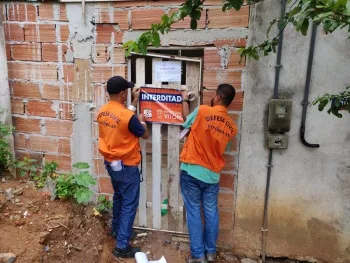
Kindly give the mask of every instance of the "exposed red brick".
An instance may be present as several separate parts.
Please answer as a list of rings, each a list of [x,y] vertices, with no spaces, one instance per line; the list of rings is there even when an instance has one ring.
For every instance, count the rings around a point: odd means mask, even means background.
[[[11,21],[16,21],[23,22],[25,21],[32,22],[36,21],[37,15],[36,8],[34,5],[18,3],[13,3],[9,5],[8,6],[8,20]]]
[[[36,119],[31,119],[16,117],[14,117],[14,124],[16,131],[21,132],[36,133],[40,133],[41,129],[40,120]]]
[[[44,99],[53,100],[59,100],[60,98],[60,86],[55,85],[51,85],[45,84],[43,86],[43,97]]]
[[[224,2],[224,0],[206,0],[204,3],[204,5],[209,6],[222,6]]]
[[[225,188],[228,189],[233,190],[234,186],[234,174],[232,174],[222,173],[220,176],[220,182],[219,184],[221,188]]]
[[[56,81],[57,79],[57,66],[55,65],[51,65],[44,63],[30,63],[14,61],[9,61],[8,64],[9,78],[12,79],[33,80],[36,81]]]
[[[96,23],[107,23],[118,24],[119,28],[122,30],[128,30],[129,28],[128,15],[128,11],[122,10],[117,10],[113,11],[112,16],[110,14],[109,9],[102,9],[98,11],[98,14],[96,18]]]
[[[32,159],[36,161],[35,163],[41,166],[42,165],[43,157],[43,153],[27,152],[20,151],[16,151],[16,158],[19,160],[21,160],[25,157]]]
[[[217,48],[205,48],[204,51],[204,67],[205,69],[218,68],[222,68],[221,61],[221,57],[220,50]]]
[[[123,47],[117,47],[119,48],[114,48],[113,51],[113,59],[112,63],[115,64],[122,64],[126,62],[125,55],[125,49],[121,48]]]
[[[1,20],[3,23],[6,22],[7,18],[7,15],[5,5],[1,5],[0,3],[0,14]]]
[[[35,61],[41,61],[41,44],[33,43],[28,43],[26,44],[15,44],[11,45],[12,58],[15,60]]]
[[[230,106],[229,106],[228,110],[237,111],[242,111],[243,107],[243,104],[244,94],[241,90],[241,92],[236,92],[236,95],[234,100]]]
[[[53,108],[53,103],[50,101],[36,101],[30,100],[27,104],[27,114],[30,116],[52,117],[56,117],[56,112]]]
[[[5,46],[6,51],[6,55],[7,61],[8,61],[12,60],[11,55],[11,45],[6,43]]]
[[[62,138],[61,137],[58,141],[58,152],[61,154],[65,154],[70,155],[71,153],[71,148],[70,139]]]
[[[224,159],[226,160],[226,164],[223,170],[225,171],[229,171],[237,169],[236,168],[236,156],[232,155],[224,154]]]
[[[214,41],[214,44],[215,46],[220,48],[224,46],[235,47],[245,47],[246,45],[246,39],[244,38],[222,38]]]
[[[74,68],[74,64],[65,64],[67,65],[63,65],[63,80],[65,83],[69,83],[74,82],[74,73],[75,69]]]
[[[93,103],[98,107],[99,107],[106,103],[107,96],[106,89],[106,85],[100,84],[96,84],[98,85],[94,85],[94,90]]]
[[[56,42],[56,38],[55,25],[51,24],[28,24],[24,26],[25,36],[25,41],[30,42],[46,42],[51,43]]]
[[[47,43],[43,43],[42,46],[42,61],[51,62],[59,62],[58,55],[59,46],[61,46],[62,50],[62,56],[61,61],[66,62],[65,55],[68,49],[68,46],[65,44],[59,44]]]
[[[14,134],[14,145],[16,149],[25,148],[26,148],[26,139],[24,134]]]
[[[35,135],[31,135],[28,140],[28,149],[33,151],[48,152],[52,152],[57,153],[58,149],[58,143],[57,139],[53,138],[50,138],[46,136]]]
[[[204,72],[204,76],[203,85],[208,89],[217,89],[218,85],[223,83],[227,83],[233,85],[237,91],[241,89],[241,80],[242,72],[240,71],[236,71],[216,70],[205,70]]]
[[[220,225],[220,229],[233,229],[233,224],[234,212],[232,211],[224,211],[220,210],[219,213],[220,222],[219,225]]]
[[[93,160],[94,166],[94,173],[99,176],[108,176],[108,174],[105,167],[103,159],[95,159]]]
[[[122,43],[123,41],[123,33],[119,31],[116,30],[113,25],[97,25],[96,28],[96,33],[97,37],[96,42],[98,44],[108,44],[112,43],[115,44]]]
[[[220,209],[224,209],[226,211],[232,211],[234,208],[234,193],[230,191],[231,192],[219,192],[218,201],[218,205]]]
[[[56,120],[45,120],[46,134],[47,135],[52,136],[67,137],[71,137],[73,130],[73,123],[72,121]]]
[[[5,23],[5,40],[8,41],[14,41],[23,42],[24,40],[24,29],[20,24],[14,23]]]
[[[63,4],[59,5],[59,16],[57,17],[54,16],[54,6],[52,3],[48,3],[46,4],[41,4],[39,7],[39,19],[42,20],[53,21],[51,20],[58,21],[68,21],[68,19],[66,13],[66,6]]]
[[[121,76],[126,77],[126,65],[121,65],[112,67],[106,66],[102,66],[94,65],[93,70],[93,82],[98,83],[106,83],[109,78],[113,76],[117,75]]]
[[[185,1],[181,0],[149,0],[148,3],[148,5],[153,6],[166,6],[177,5],[177,6],[182,4]]]
[[[121,1],[113,2],[111,3],[112,7],[118,8],[135,7],[140,7],[145,6],[149,3],[148,2],[147,0],[139,1]],[[105,7],[107,6],[103,6],[102,2],[100,5],[101,7]]]
[[[180,29],[184,28],[185,29],[189,29],[191,28],[190,25],[191,18],[189,17],[187,17],[183,20],[181,20],[172,25],[171,28],[176,29]],[[202,12],[202,14],[200,20],[199,20],[197,25],[197,29],[201,29],[205,28],[206,22],[206,10],[205,8]],[[177,7],[176,9],[171,9],[169,13],[171,14],[177,11],[178,11]]]
[[[72,116],[73,109],[73,105],[72,103],[64,102],[65,103],[60,103],[60,119],[65,120],[73,120],[73,114]]]
[[[234,152],[238,152],[238,140],[237,135],[233,137],[231,141],[231,145],[230,146],[229,151]]]
[[[106,177],[103,177],[99,178],[99,192],[102,193],[108,193],[113,194],[114,192],[111,182],[111,179]]]
[[[152,24],[161,22],[161,18],[164,13],[165,12],[161,9],[147,9],[143,10],[132,10],[131,13],[131,18],[132,28],[133,30],[138,29],[150,29]]]
[[[249,21],[249,6],[244,6],[238,11],[232,9],[225,12],[224,11],[223,13],[221,8],[209,8],[208,11],[208,27],[211,28],[223,28],[244,27],[248,27]]]
[[[240,69],[245,67],[245,61],[243,58],[241,64],[240,61],[240,56],[237,52],[236,50],[227,50],[215,48],[206,48],[204,51],[204,68],[207,69],[218,69],[222,68],[231,69]],[[226,59],[222,58],[226,57]]]
[[[67,41],[69,37],[70,32],[69,30],[69,26],[67,25],[57,25],[58,29],[60,32],[60,39],[56,40],[59,42],[67,42]]]
[[[39,85],[27,82],[19,82],[15,81],[11,83],[11,86],[13,90],[13,93],[14,97],[29,98],[35,98],[39,99],[42,97],[40,91]]]
[[[239,114],[235,113],[230,113],[228,114],[231,118],[236,124],[237,128],[239,126],[240,116]]]
[[[72,163],[71,156],[60,155],[46,154],[45,153],[45,158],[46,162],[56,161],[58,165],[58,170],[61,171],[71,171],[72,167]]]
[[[94,63],[101,63],[103,64],[110,60],[110,57],[111,55],[109,51],[109,45],[103,44],[99,44],[95,45],[95,52],[93,56],[93,59]]]
[[[23,115],[25,113],[24,110],[24,104],[22,99],[11,99],[11,113],[14,114],[19,114]]]

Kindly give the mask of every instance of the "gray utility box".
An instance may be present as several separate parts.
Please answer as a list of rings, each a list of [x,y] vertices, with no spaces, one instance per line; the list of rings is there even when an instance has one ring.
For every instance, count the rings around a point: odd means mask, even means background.
[[[269,110],[268,127],[271,132],[287,132],[290,130],[292,113],[292,100],[288,99],[272,99],[269,103]]]
[[[268,134],[267,143],[267,147],[271,149],[287,149],[288,147],[288,137],[287,135],[279,134]]]

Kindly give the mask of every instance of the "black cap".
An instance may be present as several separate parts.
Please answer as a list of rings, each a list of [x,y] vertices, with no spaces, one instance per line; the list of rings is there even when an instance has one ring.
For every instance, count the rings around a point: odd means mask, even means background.
[[[135,86],[134,83],[130,82],[129,82],[122,77],[120,76],[114,76],[109,79],[107,83],[107,92],[110,94],[119,94],[120,92],[125,90],[129,88],[133,88]]]

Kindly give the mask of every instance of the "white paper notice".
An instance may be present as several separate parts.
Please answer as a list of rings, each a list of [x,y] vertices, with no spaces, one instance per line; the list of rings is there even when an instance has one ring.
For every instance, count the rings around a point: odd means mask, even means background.
[[[156,82],[180,82],[181,80],[181,65],[182,65],[181,61],[160,61],[155,63],[155,70],[156,74],[155,79]]]

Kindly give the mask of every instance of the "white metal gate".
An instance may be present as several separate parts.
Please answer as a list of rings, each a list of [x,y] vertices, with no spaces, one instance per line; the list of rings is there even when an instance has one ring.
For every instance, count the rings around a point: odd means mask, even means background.
[[[184,144],[177,137],[180,131],[180,126],[175,125],[159,124],[147,124],[151,135],[149,141],[141,140],[142,154],[143,158],[142,162],[143,180],[140,191],[140,200],[138,212],[134,226],[138,227],[183,233],[187,232],[184,207],[179,185],[180,161],[179,163],[180,144]],[[136,58],[136,85],[142,86],[148,85],[153,87],[178,89],[187,87],[188,91],[194,92],[197,98],[195,101],[191,102],[191,111],[200,104],[200,90],[202,78],[201,74],[202,62],[202,58],[191,58],[179,56],[172,56],[153,53],[149,53],[145,56]],[[152,58],[152,64],[158,61],[167,60],[176,60],[185,61],[186,69],[186,86],[181,86],[181,82],[169,83],[165,86],[164,83],[155,83],[155,78],[154,65],[152,75],[152,83],[145,83],[146,77],[146,68],[145,58]],[[129,61],[128,71],[129,79],[131,79],[131,61]],[[167,210],[167,214],[162,216],[161,210]],[[164,199],[168,199],[168,204],[163,204]],[[151,152],[146,148],[151,145]]]

